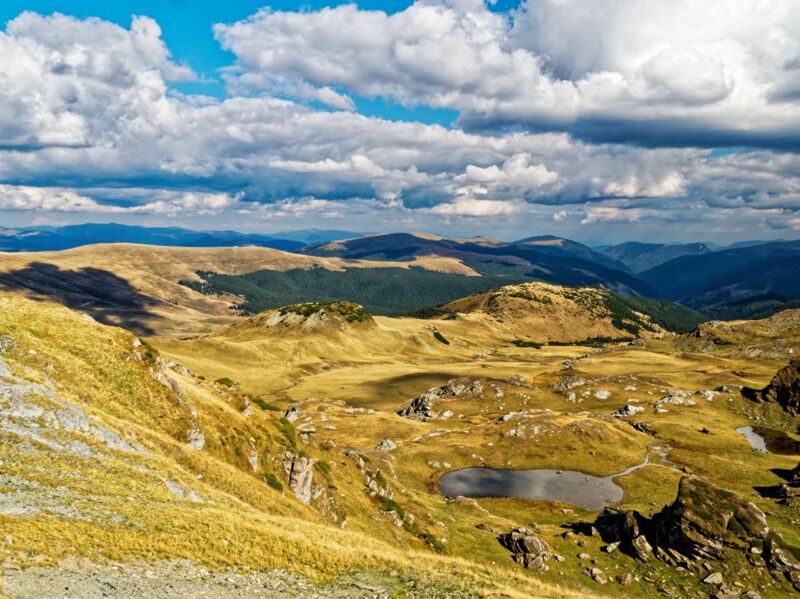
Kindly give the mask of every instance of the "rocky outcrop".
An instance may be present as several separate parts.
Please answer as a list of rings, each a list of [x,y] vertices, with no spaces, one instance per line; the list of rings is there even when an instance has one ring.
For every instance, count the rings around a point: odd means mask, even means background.
[[[313,461],[311,458],[298,455],[289,451],[283,453],[283,465],[288,478],[288,486],[299,500],[304,504],[309,505],[313,498],[312,492],[313,478]]]
[[[451,379],[446,385],[429,389],[424,393],[413,399],[408,406],[397,411],[398,415],[414,420],[425,421],[437,418],[447,418],[453,415],[449,410],[441,413],[434,411],[434,404],[437,400],[455,397],[462,398],[483,396],[484,388],[481,381],[467,378]]]
[[[710,561],[727,563],[733,560],[772,575],[780,574],[800,591],[800,565],[795,562],[789,552],[782,548],[768,527],[765,514],[754,504],[698,478],[685,477],[680,481],[677,499],[649,518],[635,511],[621,512],[607,508],[592,525],[606,542],[619,544],[619,550],[643,562],[657,559],[674,567],[682,568],[706,577]]]
[[[790,472],[786,483],[779,486],[777,493],[781,503],[785,505],[794,505],[800,503],[800,462],[791,472]]]
[[[544,540],[534,534],[533,530],[522,528],[516,528],[509,532],[498,536],[498,540],[502,546],[512,552],[514,561],[526,567],[539,571],[547,571],[549,568],[546,563],[553,555],[549,546]]]
[[[403,417],[414,420],[425,421],[429,420],[434,417],[433,408],[433,403],[439,396],[429,391],[413,399],[408,406],[397,411],[397,414]]]
[[[644,407],[628,404],[622,407],[621,407],[614,412],[613,416],[617,418],[623,418],[631,416],[645,411]]]
[[[800,358],[794,358],[789,364],[777,372],[769,384],[760,391],[751,391],[750,396],[758,401],[778,403],[786,411],[795,416],[800,415]]]

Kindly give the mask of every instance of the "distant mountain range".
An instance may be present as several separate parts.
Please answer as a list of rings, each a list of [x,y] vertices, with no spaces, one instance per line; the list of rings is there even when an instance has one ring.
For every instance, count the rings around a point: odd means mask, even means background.
[[[698,255],[710,253],[714,251],[706,244],[702,243],[680,244],[663,244],[632,242],[626,242],[618,245],[603,247],[600,252],[610,258],[623,264],[634,273],[640,273],[677,258],[687,255]]]
[[[421,233],[396,233],[361,237],[356,239],[331,242],[308,247],[302,252],[317,256],[334,256],[344,258],[389,261],[410,261],[425,256],[456,258],[482,276],[505,276],[520,279],[536,279],[563,285],[580,286],[602,284],[615,291],[628,294],[652,296],[654,292],[649,285],[628,272],[625,266],[580,243],[551,236],[530,238],[512,242],[506,242],[480,237],[465,239],[443,237]]]
[[[351,232],[309,229],[270,235],[240,233],[233,231],[196,231],[174,227],[155,228],[108,223],[110,224],[87,224],[56,227],[30,227],[14,229],[0,227],[0,251],[14,252],[27,251],[54,251],[98,243],[133,243],[149,245],[193,247],[221,247],[254,246],[293,251],[298,250],[309,244],[359,235]]]
[[[233,231],[195,231],[174,227],[156,228],[115,224],[86,224],[58,227],[0,228],[0,251],[10,252],[53,251],[100,243],[124,243],[180,247],[224,247],[257,246],[313,256],[388,262],[415,262],[426,267],[485,277],[497,282],[535,280],[570,286],[603,285],[618,293],[676,301],[716,319],[732,319],[766,315],[796,304],[800,297],[800,241],[742,241],[723,248],[707,243],[669,244],[627,242],[611,246],[591,247],[571,240],[553,236],[536,236],[509,242],[482,237],[464,239],[420,233],[397,233],[366,235],[348,231],[311,229],[270,234],[246,234]]]
[[[800,298],[800,240],[734,248],[695,256],[682,256],[639,274],[641,278],[657,290],[661,298],[673,300],[695,308],[730,302],[744,311],[749,299],[761,301],[765,295],[777,296],[789,300]],[[735,311],[730,313],[728,317],[740,317]]]

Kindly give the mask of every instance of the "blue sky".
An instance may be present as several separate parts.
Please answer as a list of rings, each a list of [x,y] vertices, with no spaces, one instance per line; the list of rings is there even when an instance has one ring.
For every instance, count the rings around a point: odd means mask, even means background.
[[[260,13],[262,2],[6,0],[0,4],[0,79],[7,83],[0,91],[0,225],[110,221],[263,231],[312,227],[366,230],[417,229],[449,234],[489,234],[509,238],[548,233],[601,243],[629,239],[733,241],[746,238],[786,238],[800,229],[800,69],[800,6],[792,0],[777,0],[767,14],[756,0],[740,0],[733,8],[722,0],[642,0],[633,4],[610,0],[450,0],[270,3],[271,13]],[[765,39],[786,40],[766,49]]]

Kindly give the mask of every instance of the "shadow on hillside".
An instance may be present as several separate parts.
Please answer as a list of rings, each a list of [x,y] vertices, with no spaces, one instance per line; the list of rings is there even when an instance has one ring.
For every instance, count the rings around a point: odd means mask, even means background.
[[[35,299],[53,301],[64,305],[69,308],[89,315],[100,323],[123,327],[139,335],[151,335],[155,333],[151,324],[160,317],[148,311],[152,307],[159,304],[158,300],[142,294],[127,281],[109,271],[89,267],[76,270],[61,270],[58,266],[44,263],[33,263],[22,269],[0,273],[0,290],[32,292]]]

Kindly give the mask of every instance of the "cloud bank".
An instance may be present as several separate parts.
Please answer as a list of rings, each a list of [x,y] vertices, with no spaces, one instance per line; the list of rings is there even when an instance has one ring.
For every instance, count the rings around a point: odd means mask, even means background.
[[[798,229],[800,194],[800,7],[789,0],[712,0],[708,2],[641,0],[529,0],[510,14],[495,13],[478,0],[420,1],[396,14],[361,10],[354,5],[304,12],[260,12],[241,22],[215,25],[216,40],[236,57],[225,73],[228,91],[224,99],[180,94],[172,84],[196,78],[190,67],[173,61],[155,20],[134,16],[129,29],[101,20],[22,13],[0,35],[0,211],[20,213],[77,213],[135,218],[190,218],[201,224],[246,222],[247,227],[282,219],[321,226],[328,219],[350,218],[361,227],[483,227],[492,222],[513,231],[548,228],[576,236],[617,234],[633,223],[641,236],[665,222],[693,222],[682,234],[724,235],[725,231]],[[359,99],[377,97],[406,105],[453,109],[460,115],[454,127],[364,116],[356,111]],[[747,147],[719,153],[712,148],[731,145]]]

